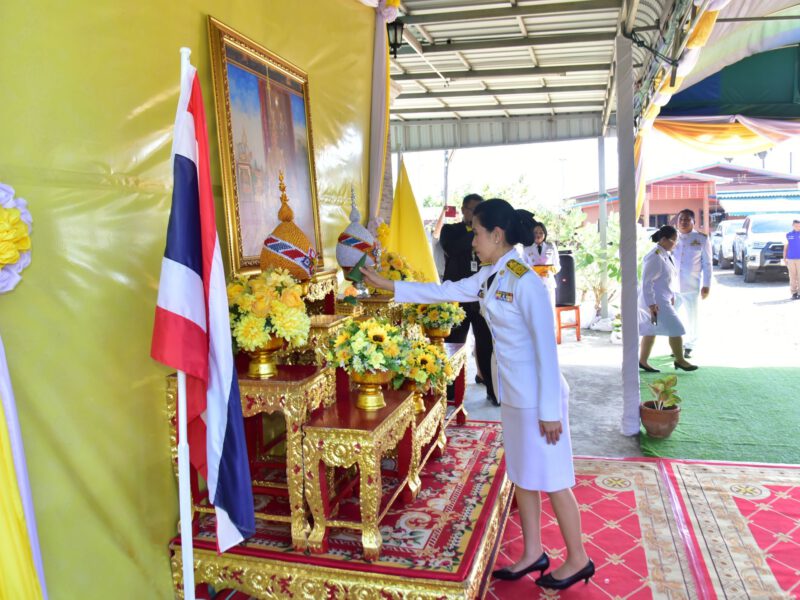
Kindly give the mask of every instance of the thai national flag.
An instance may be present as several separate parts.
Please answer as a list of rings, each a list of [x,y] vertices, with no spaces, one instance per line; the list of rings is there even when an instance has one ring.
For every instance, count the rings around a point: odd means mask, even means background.
[[[195,68],[190,67],[183,76],[174,132],[173,159],[174,187],[154,325],[151,356],[156,360],[187,374],[187,424],[190,461],[207,482],[210,500],[216,509],[218,551],[223,552],[254,534],[255,526],[251,480],[245,442],[238,381],[233,360],[225,279],[215,218],[215,211],[209,169],[208,143],[202,95]]]

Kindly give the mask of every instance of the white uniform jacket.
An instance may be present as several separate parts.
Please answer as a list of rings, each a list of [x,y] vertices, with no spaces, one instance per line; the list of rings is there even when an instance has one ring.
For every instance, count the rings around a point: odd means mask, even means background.
[[[677,269],[669,252],[657,245],[642,258],[642,279],[638,301],[639,317],[639,335],[659,335],[680,336],[684,334],[685,330],[673,307],[673,300],[677,292]],[[649,306],[656,304],[659,310],[657,324],[652,324]]]
[[[395,282],[395,300],[399,302],[434,303],[450,301],[467,302],[479,301],[482,313],[492,334],[498,377],[497,395],[502,404],[519,408],[538,408],[538,419],[545,421],[561,421],[563,416],[561,406],[562,382],[554,333],[554,318],[547,291],[541,279],[523,264],[516,249],[512,249],[495,264],[483,267],[471,277],[454,282],[446,281],[441,284],[402,282]],[[506,264],[516,260],[521,275],[517,275]],[[486,282],[493,273],[498,273],[487,290]]]
[[[548,242],[542,243],[542,250],[540,253],[536,244],[529,246],[524,246],[522,254],[525,261],[529,266],[546,265],[553,265],[554,271],[545,278],[545,282],[548,289],[554,289],[556,286],[555,274],[560,270],[560,261],[558,252],[554,243]]]
[[[694,230],[687,234],[679,234],[677,244],[672,253],[678,269],[680,286],[678,292],[683,293],[698,293],[701,288],[710,286],[712,270],[711,245],[708,237],[702,233]]]

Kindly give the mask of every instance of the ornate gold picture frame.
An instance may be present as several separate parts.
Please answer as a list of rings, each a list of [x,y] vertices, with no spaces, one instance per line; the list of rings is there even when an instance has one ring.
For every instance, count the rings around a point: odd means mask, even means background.
[[[305,72],[213,18],[209,17],[209,34],[222,173],[225,210],[232,275],[247,274],[259,271],[259,257],[264,240],[279,223],[278,210],[280,206],[279,171],[284,172],[287,191],[295,222],[316,247],[318,268],[323,266],[307,76]]]

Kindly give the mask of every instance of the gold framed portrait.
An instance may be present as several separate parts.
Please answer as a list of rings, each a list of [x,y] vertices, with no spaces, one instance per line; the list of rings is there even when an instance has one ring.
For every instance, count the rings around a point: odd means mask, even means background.
[[[315,246],[317,268],[323,265],[307,76],[305,72],[210,16],[208,24],[222,172],[225,211],[232,276],[259,272],[259,258],[264,240],[279,223],[278,212],[280,205],[279,172],[283,173],[295,223]]]

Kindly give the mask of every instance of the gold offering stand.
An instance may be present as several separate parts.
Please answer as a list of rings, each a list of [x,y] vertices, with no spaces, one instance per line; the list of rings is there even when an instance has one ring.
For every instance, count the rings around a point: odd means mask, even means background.
[[[389,295],[373,295],[357,299],[359,303],[363,308],[362,318],[384,318],[394,325],[401,325],[403,318],[403,305],[394,301],[394,297]]]
[[[466,387],[466,364],[467,356],[465,344],[444,343],[444,347],[452,367],[453,374],[453,378],[449,383],[453,385],[454,389],[454,399],[445,401],[454,409],[450,415],[446,417],[445,428],[455,419],[458,425],[463,425],[467,422],[468,414],[463,404]]]
[[[340,394],[335,405],[314,414],[304,426],[305,494],[313,516],[313,525],[308,538],[308,547],[313,552],[326,552],[328,527],[352,528],[361,531],[364,556],[366,560],[375,560],[379,557],[382,541],[378,524],[412,477],[418,478],[417,457],[413,451],[416,422],[412,393],[408,391],[385,390],[384,395],[386,406],[373,412],[355,408],[356,391]],[[331,487],[327,467],[347,468],[357,464],[359,476],[360,520],[332,519],[340,493]],[[381,467],[381,458],[397,447],[399,484],[387,497],[383,495]]]
[[[338,288],[337,275],[337,271],[334,267],[316,272],[308,282],[304,284],[304,299],[307,305],[307,311],[309,315],[320,314],[334,314],[336,298]]]
[[[303,480],[302,427],[314,409],[334,404],[336,386],[334,369],[312,365],[279,365],[277,374],[269,379],[252,379],[240,373],[239,382],[242,410],[245,421],[245,432],[252,471],[262,456],[264,442],[261,415],[279,412],[284,416],[286,431],[286,484],[253,480],[254,491],[274,490],[279,494],[289,494],[290,515],[256,512],[256,518],[273,521],[290,522],[294,548],[304,551],[309,527],[303,497]],[[174,464],[177,465],[176,403],[177,397],[177,379],[174,374],[167,377],[167,406]],[[200,489],[198,474],[192,468],[191,479],[193,505],[196,512],[214,512],[208,501],[207,492]]]

